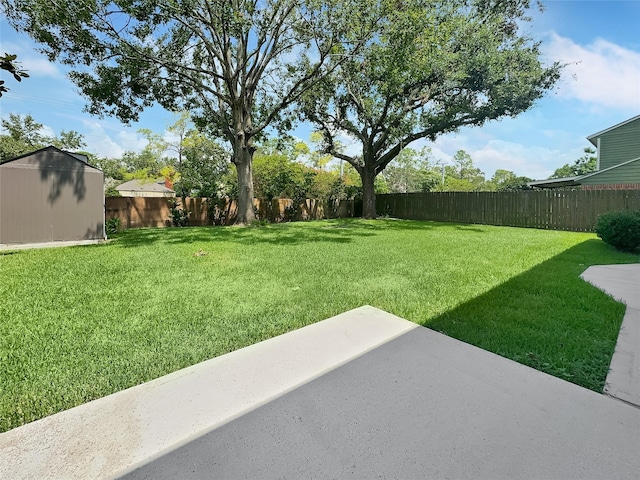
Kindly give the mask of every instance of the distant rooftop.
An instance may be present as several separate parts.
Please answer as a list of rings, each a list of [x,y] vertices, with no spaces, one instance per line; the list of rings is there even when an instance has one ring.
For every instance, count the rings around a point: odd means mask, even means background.
[[[132,191],[147,192],[170,193],[174,193],[174,190],[170,189],[165,186],[165,179],[159,179],[149,182],[134,179],[121,184],[115,188],[119,191]]]

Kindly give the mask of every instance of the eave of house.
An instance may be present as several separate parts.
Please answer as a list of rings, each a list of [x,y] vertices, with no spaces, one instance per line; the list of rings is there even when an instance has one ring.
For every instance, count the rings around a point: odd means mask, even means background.
[[[640,161],[640,157],[633,159],[626,162],[621,163],[605,169],[601,170],[579,177],[580,179],[584,179],[596,176],[603,173],[616,169],[635,162]]]
[[[585,176],[576,176],[572,177],[567,177],[555,179],[550,179],[528,182],[527,185],[531,187],[546,188],[556,188],[570,186],[576,186],[580,185],[580,180]]]
[[[609,132],[627,124],[636,120],[640,119],[640,115],[634,117],[613,126],[599,132],[593,134],[587,137],[587,139],[593,146],[597,147],[597,138]]]

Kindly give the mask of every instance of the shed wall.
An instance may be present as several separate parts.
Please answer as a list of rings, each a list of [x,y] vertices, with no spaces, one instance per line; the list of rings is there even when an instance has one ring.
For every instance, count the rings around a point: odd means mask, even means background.
[[[28,156],[0,165],[0,244],[15,244],[104,239],[104,173],[62,152],[54,149],[45,149]]]

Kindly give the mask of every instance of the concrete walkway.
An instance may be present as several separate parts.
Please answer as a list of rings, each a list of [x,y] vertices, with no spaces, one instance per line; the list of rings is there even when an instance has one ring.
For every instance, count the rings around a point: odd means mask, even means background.
[[[321,322],[202,363],[161,378],[32,423],[0,435],[0,479],[29,478],[239,478],[455,478],[492,479],[505,478],[621,478],[637,479],[640,472],[640,409],[532,369],[370,307],[362,307]]]
[[[640,407],[640,264],[614,265],[594,266],[590,267],[582,274],[582,278],[622,302],[627,306],[617,341],[615,350],[606,380],[605,393],[611,396]]]
[[[0,244],[0,251],[14,251],[31,249],[52,248],[91,245],[105,243],[107,239],[95,239],[93,240],[85,240],[63,241],[33,243],[17,244]]]

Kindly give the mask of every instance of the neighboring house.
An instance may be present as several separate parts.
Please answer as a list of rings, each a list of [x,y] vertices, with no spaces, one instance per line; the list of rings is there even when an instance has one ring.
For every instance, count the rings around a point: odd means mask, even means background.
[[[105,196],[109,196],[109,191],[111,190],[115,190],[118,185],[120,185],[121,181],[122,180],[115,179],[111,177],[105,177]]]
[[[157,179],[159,180],[148,182],[137,180],[132,180],[115,187],[122,197],[175,197],[176,195],[170,182],[164,179]]]
[[[53,146],[45,148],[4,161],[0,163],[0,247],[30,243],[81,241],[99,241],[105,239],[104,221],[104,175],[102,171],[88,164],[86,156],[63,151]]]
[[[640,114],[626,121],[587,137],[590,143],[597,148],[597,171],[592,173],[580,176],[556,179],[552,179],[530,182],[530,186],[542,188],[554,188],[568,186],[580,186],[584,189],[640,189]]]

